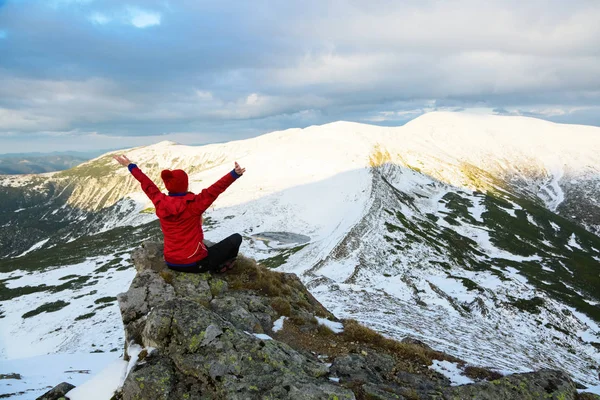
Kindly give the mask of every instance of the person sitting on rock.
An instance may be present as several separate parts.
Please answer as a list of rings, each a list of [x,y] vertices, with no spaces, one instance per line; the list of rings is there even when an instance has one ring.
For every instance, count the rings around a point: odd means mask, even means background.
[[[208,248],[203,243],[204,236],[202,228],[202,214],[234,181],[243,175],[245,170],[235,161],[235,168],[209,187],[196,194],[188,191],[188,175],[182,170],[164,170],[160,173],[169,195],[162,193],[153,181],[144,174],[138,166],[130,161],[125,155],[112,157],[123,166],[127,166],[132,175],[141,183],[141,188],[154,204],[164,237],[164,258],[168,268],[182,272],[224,272],[231,268],[237,256],[243,237],[237,233]]]

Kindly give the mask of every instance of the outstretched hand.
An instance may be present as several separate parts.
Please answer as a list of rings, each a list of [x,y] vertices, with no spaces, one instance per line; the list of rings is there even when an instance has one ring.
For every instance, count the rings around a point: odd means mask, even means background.
[[[112,157],[120,164],[127,167],[132,162],[124,155],[116,156],[116,155]]]
[[[235,161],[235,166],[234,170],[237,175],[239,176],[243,175],[243,173],[247,170],[244,168],[240,167],[240,165],[236,162]]]

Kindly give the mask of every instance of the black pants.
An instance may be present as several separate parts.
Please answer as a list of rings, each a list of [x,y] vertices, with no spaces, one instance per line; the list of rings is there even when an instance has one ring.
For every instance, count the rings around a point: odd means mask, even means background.
[[[208,254],[205,258],[199,261],[195,266],[185,267],[181,267],[169,266],[170,269],[181,272],[185,272],[198,273],[212,271],[212,272],[217,271],[225,262],[237,257],[242,240],[242,236],[236,233],[219,242],[212,246],[207,248]]]

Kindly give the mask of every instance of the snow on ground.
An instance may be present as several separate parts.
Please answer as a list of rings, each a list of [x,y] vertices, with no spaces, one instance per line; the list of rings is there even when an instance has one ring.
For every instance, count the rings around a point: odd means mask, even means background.
[[[272,337],[269,336],[265,334],[259,333],[253,333],[254,336],[259,339],[264,340],[273,340]]]
[[[5,315],[0,326],[0,358],[11,359],[36,356],[52,353],[87,350],[120,351],[123,346],[123,331],[121,318],[116,299],[108,299],[127,290],[131,281],[135,275],[135,271],[132,267],[119,271],[115,268],[102,272],[93,272],[98,268],[114,259],[114,256],[103,256],[89,259],[82,263],[42,272],[25,273],[19,270],[0,274],[0,279],[19,277],[4,282],[9,289],[40,285],[59,286],[79,277],[90,277],[82,286],[53,293],[46,291],[23,295],[0,303]],[[70,303],[56,312],[44,312],[25,319],[23,315],[45,304],[60,301]],[[116,267],[126,267],[128,255],[123,255],[124,259]]]
[[[466,376],[462,375],[462,371],[456,363],[452,363],[448,361],[433,360],[433,364],[429,368],[445,376],[450,380],[453,386],[475,383],[472,379]]]
[[[476,221],[480,222],[484,222],[482,215],[486,210],[486,208],[484,204],[484,198],[482,197],[473,196],[469,199],[473,202],[473,206],[468,208],[468,210],[470,214]]]
[[[67,393],[69,400],[109,400],[124,380],[127,369],[128,362],[120,358],[115,360],[98,373],[89,380],[78,386]]]
[[[593,393],[600,396],[600,385],[595,385],[593,386],[589,386],[585,389],[578,389],[578,392],[581,393],[585,392],[592,393]]]
[[[66,394],[70,400],[105,400],[111,398],[114,392],[122,387],[128,375],[138,361],[139,355],[142,350],[141,346],[133,344],[128,345],[129,363],[121,358],[115,360],[101,371],[82,384],[73,389]],[[148,353],[152,352],[154,348],[147,348]]]
[[[273,324],[273,329],[272,327],[273,332],[277,332],[283,329],[284,321],[288,318],[284,316],[281,316],[280,318],[276,320]]]
[[[341,333],[344,331],[343,324],[340,322],[331,321],[327,319],[323,318],[317,316],[316,318],[319,324],[327,327],[337,334],[337,333]]]
[[[583,250],[583,248],[579,245],[577,241],[574,233],[573,233],[570,238],[568,244],[571,248],[580,249],[578,250]]]
[[[117,353],[75,353],[71,354],[51,354],[27,358],[8,360],[0,359],[0,374],[19,373],[23,379],[6,379],[0,380],[0,396],[15,393],[24,392],[10,397],[11,400],[31,400],[35,399],[56,385],[64,381],[78,386],[103,369],[120,358]],[[106,400],[110,397],[106,397],[101,400]]]
[[[564,170],[558,166],[558,161],[556,161],[547,166],[547,170],[550,172],[551,178],[548,183],[541,188],[540,195],[545,202],[548,209],[554,212],[564,200],[565,196],[564,192],[558,183],[564,175]]]
[[[27,254],[40,248],[51,239],[47,238],[35,244],[29,249],[15,257],[21,257]]]

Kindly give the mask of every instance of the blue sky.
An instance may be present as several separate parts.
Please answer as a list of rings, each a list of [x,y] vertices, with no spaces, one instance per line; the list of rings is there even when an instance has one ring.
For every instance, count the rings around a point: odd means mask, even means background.
[[[425,112],[435,110],[473,110],[503,114],[534,116],[558,122],[600,125],[600,4],[595,0],[535,0],[527,1],[505,0],[399,1],[244,1],[210,2],[198,0],[159,1],[73,0],[0,0],[0,153],[125,147],[169,140],[192,144],[226,141],[254,136],[268,131],[344,120],[397,126]]]

